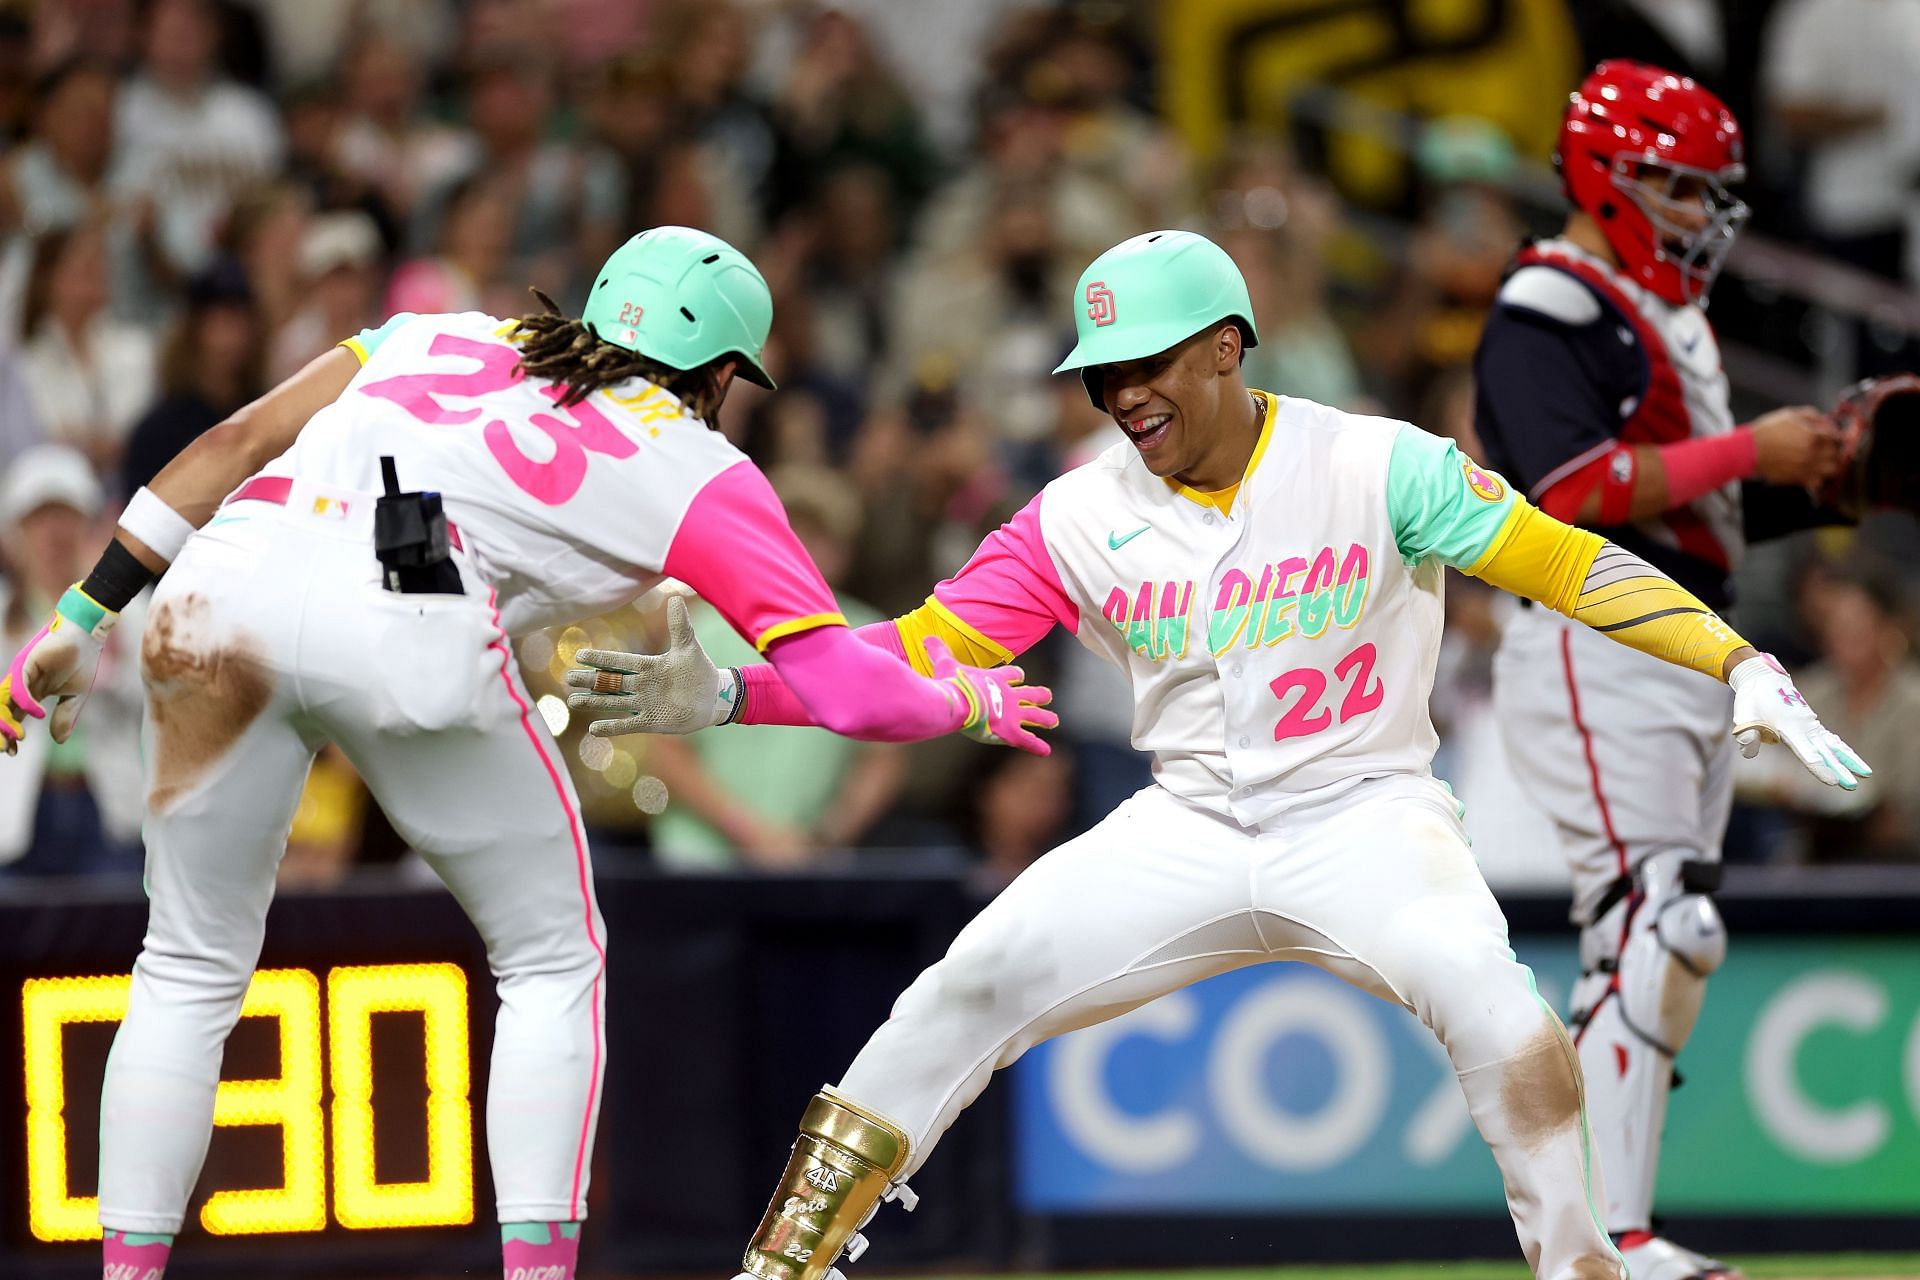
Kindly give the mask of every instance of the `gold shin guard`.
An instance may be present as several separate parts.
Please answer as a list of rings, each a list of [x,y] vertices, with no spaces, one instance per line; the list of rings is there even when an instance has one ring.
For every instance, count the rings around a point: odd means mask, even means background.
[[[909,1136],[894,1124],[826,1090],[814,1098],[806,1110],[787,1167],[741,1264],[744,1271],[763,1280],[821,1280],[884,1198],[892,1198],[893,1183],[909,1162]]]

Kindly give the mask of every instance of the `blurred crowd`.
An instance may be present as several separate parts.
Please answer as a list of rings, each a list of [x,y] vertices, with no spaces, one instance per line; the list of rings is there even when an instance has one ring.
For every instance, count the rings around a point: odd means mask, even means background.
[[[1414,151],[1417,192],[1403,209],[1354,211],[1281,135],[1234,135],[1203,154],[1157,114],[1154,5],[1009,0],[48,0],[0,4],[0,624],[10,653],[90,564],[119,504],[198,434],[332,344],[399,311],[531,312],[535,285],[575,312],[594,269],[625,236],[656,223],[695,224],[730,239],[758,262],[777,300],[768,361],[779,392],[738,385],[717,423],[765,468],[855,622],[906,611],[1045,481],[1121,438],[1072,380],[1049,374],[1072,341],[1071,285],[1083,264],[1114,241],[1158,225],[1205,230],[1247,273],[1262,339],[1247,361],[1251,385],[1420,423],[1474,448],[1469,357],[1511,252],[1558,217],[1513,195],[1522,158],[1495,128],[1463,116],[1428,123]],[[780,728],[731,729],[684,739],[589,739],[569,717],[559,679],[580,647],[660,644],[660,593],[628,610],[521,643],[520,660],[571,762],[606,862],[648,857],[675,869],[832,867],[869,848],[966,865],[988,890],[1149,779],[1116,677],[1069,643],[1050,643],[1026,666],[1057,689],[1065,724],[1045,760],[949,740],[900,749]],[[1920,859],[1920,777],[1904,764],[1892,727],[1920,712],[1920,668],[1909,651],[1915,535],[1892,519],[1757,556],[1742,622],[1803,664],[1806,694],[1881,772],[1845,803],[1766,763],[1743,776],[1734,860]],[[1916,5],[1887,3],[1905,61],[1849,79],[1844,103],[1803,62],[1845,65],[1862,26],[1819,21],[1836,0],[1782,0],[1770,21],[1822,39],[1787,41],[1766,67],[1775,225],[1856,266],[1903,280],[1920,150]],[[138,605],[117,630],[78,735],[0,766],[0,875],[139,870]],[[1504,605],[1476,584],[1456,581],[1435,716],[1448,743],[1437,766],[1500,831],[1509,807],[1487,708],[1487,666]],[[315,764],[283,874],[289,883],[325,886],[354,865],[406,856],[345,761],[329,751]],[[711,610],[695,607],[697,629],[718,662],[752,656]],[[1560,865],[1520,824],[1508,834],[1545,871]]]

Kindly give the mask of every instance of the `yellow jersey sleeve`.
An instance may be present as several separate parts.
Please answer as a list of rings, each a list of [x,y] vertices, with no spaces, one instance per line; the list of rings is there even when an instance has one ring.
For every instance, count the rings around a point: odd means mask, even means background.
[[[1478,562],[1464,570],[1496,587],[1530,598],[1623,644],[1675,664],[1724,680],[1726,659],[1749,643],[1696,597],[1642,559],[1586,530],[1566,525],[1519,500]]]
[[[928,636],[936,636],[945,642],[962,665],[986,668],[1003,665],[1013,660],[1013,654],[968,624],[931,594],[922,605],[895,620],[909,662],[921,675],[932,676],[932,665],[923,643]]]

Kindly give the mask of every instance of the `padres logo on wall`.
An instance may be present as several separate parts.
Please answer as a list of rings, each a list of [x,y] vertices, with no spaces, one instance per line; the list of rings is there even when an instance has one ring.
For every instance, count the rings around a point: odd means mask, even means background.
[[[1411,160],[1376,127],[1304,124],[1303,97],[1318,88],[1333,89],[1355,105],[1430,119],[1468,113],[1500,126],[1522,154],[1544,161],[1551,152],[1568,92],[1581,72],[1578,43],[1563,0],[1451,0],[1447,3],[1413,3],[1409,0],[1168,0],[1161,6],[1167,112],[1174,124],[1203,154],[1214,154],[1232,129],[1251,127],[1293,137],[1305,147],[1322,150],[1325,169],[1348,197],[1374,206],[1394,203],[1407,193]]]

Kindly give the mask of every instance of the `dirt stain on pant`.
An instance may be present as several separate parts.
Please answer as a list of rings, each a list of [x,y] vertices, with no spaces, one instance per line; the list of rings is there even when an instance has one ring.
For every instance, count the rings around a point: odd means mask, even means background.
[[[206,599],[198,593],[190,592],[157,605],[149,616],[143,636],[141,659],[155,744],[148,812],[163,814],[196,786],[210,766],[222,758],[266,707],[273,691],[272,672],[244,635],[229,629],[216,631]]]
[[[1579,1121],[1583,1092],[1577,1061],[1557,1021],[1550,1021],[1506,1066],[1502,1086],[1502,1104],[1515,1139],[1529,1151],[1536,1151],[1548,1140]]]
[[[1570,1270],[1574,1280],[1625,1280],[1627,1270],[1616,1258],[1599,1255],[1588,1255],[1575,1259]]]

